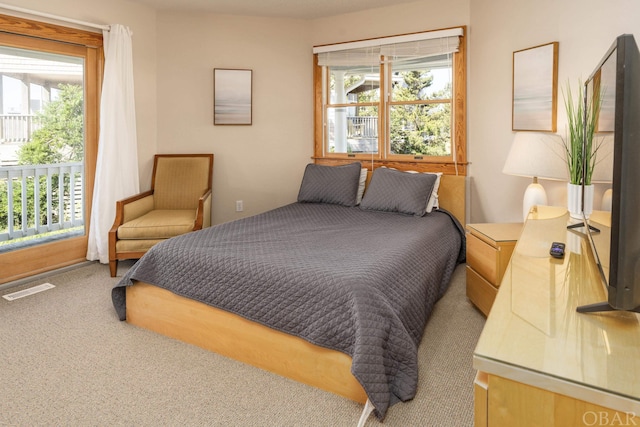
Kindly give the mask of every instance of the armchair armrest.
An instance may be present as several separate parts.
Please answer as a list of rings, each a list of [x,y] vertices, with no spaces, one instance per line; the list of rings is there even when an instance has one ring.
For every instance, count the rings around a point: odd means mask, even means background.
[[[203,228],[211,227],[211,201],[212,191],[213,190],[209,189],[199,198],[198,203],[198,207],[196,213],[196,220],[194,226],[194,230],[199,230]]]
[[[116,202],[116,209],[114,222],[108,233],[109,248],[110,254],[110,259],[115,259],[115,246],[118,227],[127,221],[144,214],[153,209],[153,191],[149,190]]]
[[[116,209],[118,210],[120,202],[122,205],[123,223],[130,221],[144,215],[154,209],[154,197],[152,192],[150,191],[120,201],[116,203]]]

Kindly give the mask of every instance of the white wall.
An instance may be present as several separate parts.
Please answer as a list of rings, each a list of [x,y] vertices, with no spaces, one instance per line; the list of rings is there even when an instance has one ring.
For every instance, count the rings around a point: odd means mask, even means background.
[[[501,174],[514,134],[511,130],[512,52],[555,41],[559,42],[558,134],[565,136],[566,117],[561,89],[569,82],[576,88],[579,80],[585,81],[616,37],[624,32],[634,34],[640,42],[640,2],[633,0],[542,0],[535,2],[524,0],[471,0],[469,112],[469,174],[471,178],[471,222],[522,222],[522,197],[530,179]],[[546,189],[550,205],[566,206],[566,184],[552,181],[540,181]]]
[[[470,25],[470,0],[423,0],[410,3],[402,3],[394,6],[374,9],[315,20],[312,23],[313,35],[312,39],[313,45],[318,45],[380,37],[446,28],[466,25]]]
[[[220,223],[268,210],[295,201],[305,165],[312,162],[313,147],[312,130],[312,54],[307,21],[203,14],[160,12],[158,16],[158,151],[166,153],[191,152],[210,152],[215,154],[213,185],[213,223]],[[253,118],[251,126],[213,126],[213,68],[253,69]],[[235,212],[235,200],[244,200],[244,212]]]

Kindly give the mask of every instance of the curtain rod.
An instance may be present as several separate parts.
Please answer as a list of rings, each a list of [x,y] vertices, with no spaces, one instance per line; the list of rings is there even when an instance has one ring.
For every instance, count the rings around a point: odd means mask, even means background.
[[[51,14],[36,11],[28,9],[2,3],[0,3],[0,9],[4,9],[27,14],[51,19],[64,22],[71,23],[83,26],[88,27],[94,28],[102,30],[109,30],[111,25],[103,25],[82,21]]]

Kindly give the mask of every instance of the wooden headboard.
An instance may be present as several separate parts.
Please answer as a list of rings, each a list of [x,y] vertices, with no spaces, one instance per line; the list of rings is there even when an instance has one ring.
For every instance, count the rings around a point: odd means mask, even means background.
[[[453,214],[464,227],[466,223],[466,176],[446,175],[442,174],[438,195],[439,206]]]

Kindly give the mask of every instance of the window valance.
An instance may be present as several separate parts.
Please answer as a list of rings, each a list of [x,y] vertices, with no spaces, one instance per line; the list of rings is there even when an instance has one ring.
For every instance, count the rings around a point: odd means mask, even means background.
[[[452,28],[454,29],[441,30],[390,37],[314,47],[313,53],[318,54],[318,65],[323,66],[370,66],[379,65],[381,55],[385,56],[388,61],[410,61],[414,59],[440,55],[457,52],[459,48],[460,37],[463,33],[463,28]]]

